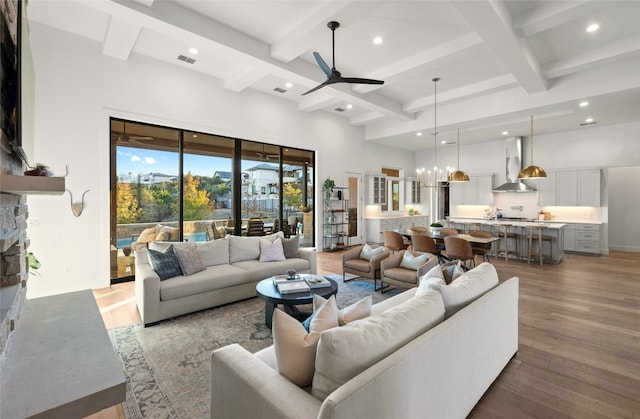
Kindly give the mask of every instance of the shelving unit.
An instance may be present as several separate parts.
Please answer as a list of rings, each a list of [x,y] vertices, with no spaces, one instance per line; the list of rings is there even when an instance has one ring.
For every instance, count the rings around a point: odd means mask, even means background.
[[[350,246],[349,239],[349,200],[343,198],[347,197],[348,188],[342,187],[334,187],[332,196],[327,200],[325,191],[325,200],[323,208],[323,250],[328,251],[339,250]]]

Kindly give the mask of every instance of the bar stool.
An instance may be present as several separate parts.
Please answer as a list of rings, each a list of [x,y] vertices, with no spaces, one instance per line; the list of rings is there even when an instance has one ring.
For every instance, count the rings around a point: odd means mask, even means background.
[[[496,251],[496,257],[499,257],[500,252],[504,252],[505,261],[508,261],[509,254],[512,254],[516,256],[516,258],[519,257],[519,253],[518,236],[515,232],[510,231],[510,227],[514,227],[510,224],[499,224],[495,226],[497,230],[497,236],[501,237],[504,247],[497,246],[499,247]],[[514,239],[515,245],[515,250],[510,250],[509,241]]]
[[[538,242],[537,243],[538,249],[538,257],[540,266],[544,265],[543,264],[543,260],[545,255],[543,253],[544,242],[549,242],[549,246],[550,252],[548,256],[549,260],[553,259],[552,254],[553,256],[552,242],[553,244],[552,236],[542,234],[542,229],[546,227],[542,226],[528,226],[529,230],[529,245],[527,261],[530,264],[532,256],[532,246],[534,241]]]

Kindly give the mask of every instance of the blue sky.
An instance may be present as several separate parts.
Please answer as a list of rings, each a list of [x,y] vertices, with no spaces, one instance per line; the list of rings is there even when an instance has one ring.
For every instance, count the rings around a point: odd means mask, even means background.
[[[130,172],[132,179],[136,177],[138,173],[160,173],[170,175],[177,175],[178,171],[178,153],[127,147],[117,146],[117,175],[126,177]],[[186,154],[184,164],[184,169],[185,173],[190,171],[193,175],[207,176],[211,176],[217,171],[231,171],[231,159],[224,158]],[[254,161],[248,165],[255,165]]]

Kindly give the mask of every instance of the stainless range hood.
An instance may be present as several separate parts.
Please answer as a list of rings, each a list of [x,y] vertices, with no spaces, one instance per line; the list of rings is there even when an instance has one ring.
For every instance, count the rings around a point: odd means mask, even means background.
[[[536,189],[518,179],[518,175],[522,167],[522,141],[521,137],[511,137],[506,139],[506,157],[505,161],[506,167],[506,183],[503,184],[493,189],[493,192],[535,192]]]

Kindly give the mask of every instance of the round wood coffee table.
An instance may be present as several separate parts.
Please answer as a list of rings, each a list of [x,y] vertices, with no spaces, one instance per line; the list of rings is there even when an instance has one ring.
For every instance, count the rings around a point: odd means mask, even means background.
[[[304,320],[309,314],[298,311],[296,307],[297,305],[313,304],[313,293],[328,299],[332,295],[336,295],[338,290],[338,286],[337,282],[327,277],[324,277],[331,283],[331,287],[326,287],[313,289],[309,292],[288,294],[281,295],[273,282],[273,276],[259,282],[256,286],[257,296],[265,301],[265,325],[271,329],[273,312],[278,304],[282,305],[285,311],[300,320]],[[302,273],[301,277],[305,277]]]

